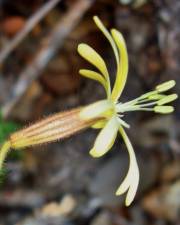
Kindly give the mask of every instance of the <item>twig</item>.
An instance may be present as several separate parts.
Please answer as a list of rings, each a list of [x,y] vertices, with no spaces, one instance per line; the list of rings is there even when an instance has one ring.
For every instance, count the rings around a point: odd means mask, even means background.
[[[61,1],[62,0],[50,0],[45,4],[36,12],[28,19],[23,29],[10,41],[5,46],[1,51],[0,54],[0,64],[3,63],[3,62],[16,47],[26,36],[34,27],[36,24],[40,22],[40,20],[44,18],[49,12],[51,10],[57,5],[57,3]]]
[[[11,110],[21,97],[33,81],[39,77],[41,73],[48,63],[56,53],[58,49],[62,46],[64,40],[72,30],[77,24],[83,15],[89,8],[92,4],[94,0],[77,0],[71,7],[68,11],[58,23],[50,34],[46,39],[42,46],[35,57],[31,64],[26,67],[21,73],[17,82],[13,87],[13,88],[9,93],[9,94],[5,100],[5,105],[1,107],[2,111],[3,117],[7,117],[9,114]]]

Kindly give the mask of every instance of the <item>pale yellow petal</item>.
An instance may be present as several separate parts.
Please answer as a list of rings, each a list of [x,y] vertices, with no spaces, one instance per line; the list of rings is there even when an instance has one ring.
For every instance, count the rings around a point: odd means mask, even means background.
[[[94,125],[90,126],[95,129],[100,129],[104,128],[105,124],[106,126],[107,121],[105,120],[101,121],[96,122]]]
[[[110,43],[115,55],[116,63],[119,64],[119,54],[115,43],[111,35],[101,21],[97,16],[94,16],[93,18],[95,23],[96,23],[97,26],[102,32],[109,42]]]
[[[118,188],[116,192],[116,195],[121,195],[125,193],[128,189],[130,185],[130,178],[132,177],[129,176],[129,172],[128,172],[125,178],[121,184]]]
[[[97,138],[96,139],[94,146],[90,152],[90,154],[94,157],[100,157],[105,154],[105,153],[111,149],[112,145],[113,145],[116,138],[119,126],[119,124],[116,118],[116,116],[113,116],[107,123],[105,126],[100,132]]]
[[[117,195],[121,195],[122,194],[128,190],[126,198],[126,206],[130,205],[134,199],[135,195],[136,194],[139,182],[139,169],[137,163],[135,154],[131,143],[123,127],[121,126],[120,125],[119,131],[127,147],[128,152],[129,154],[129,158],[130,160],[128,172],[124,180],[118,189],[116,193]]]
[[[126,46],[125,41],[121,33],[118,31],[114,29],[113,28],[111,32],[115,42],[119,50],[120,56],[120,63],[118,68],[117,71],[115,83],[112,91],[112,95],[111,97],[113,101],[116,101],[120,96],[123,90],[126,83],[128,71],[128,57],[127,50]]]
[[[107,83],[103,76],[101,74],[91,70],[86,69],[82,69],[78,72],[81,73],[79,74],[83,76],[97,81],[105,88],[107,94],[108,88]]]
[[[111,87],[110,83],[109,74],[105,63],[103,59],[93,48],[86,44],[83,43],[78,45],[78,53],[89,62],[93,65],[99,70],[106,80],[107,86],[107,95],[109,99],[110,97],[111,91]]]
[[[112,109],[113,107],[112,103],[110,101],[106,100],[102,100],[97,102],[96,102],[89,105],[83,108],[80,113],[80,117],[83,119],[92,119],[98,117],[102,116],[100,115],[107,111]]]
[[[135,197],[137,190],[139,182],[139,171],[134,170],[136,171],[134,171],[134,176],[132,176],[131,181],[130,187],[127,193],[126,199],[125,203],[127,207],[128,206],[131,204]]]
[[[93,48],[86,44],[83,43],[78,45],[78,53],[84,58],[98,69],[104,76],[108,81],[109,76],[107,68],[105,63],[103,59]]]

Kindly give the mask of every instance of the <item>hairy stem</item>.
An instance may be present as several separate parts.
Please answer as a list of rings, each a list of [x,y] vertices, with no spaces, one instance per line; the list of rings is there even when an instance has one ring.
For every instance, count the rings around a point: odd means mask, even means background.
[[[6,141],[3,145],[0,152],[0,169],[2,169],[3,165],[3,163],[6,157],[11,146],[11,145],[10,141]]]

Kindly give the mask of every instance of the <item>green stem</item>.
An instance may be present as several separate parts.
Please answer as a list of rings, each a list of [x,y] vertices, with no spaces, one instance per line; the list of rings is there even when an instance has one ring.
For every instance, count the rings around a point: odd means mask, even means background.
[[[6,157],[11,146],[11,145],[10,141],[6,141],[1,148],[0,153],[0,169],[2,169],[3,165],[3,163]]]

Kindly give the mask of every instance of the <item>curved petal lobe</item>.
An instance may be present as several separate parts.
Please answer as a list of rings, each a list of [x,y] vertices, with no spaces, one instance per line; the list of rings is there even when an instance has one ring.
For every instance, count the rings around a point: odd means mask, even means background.
[[[94,71],[86,69],[82,69],[78,72],[81,73],[79,74],[83,76],[97,81],[105,88],[107,94],[108,89],[107,84],[107,83],[103,76],[100,74]]]
[[[106,152],[110,150],[115,141],[117,134],[119,126],[119,124],[117,120],[116,116],[113,116],[107,123],[103,129],[102,129],[97,137],[93,148],[91,149],[90,154],[94,157],[100,157],[106,153]]]
[[[108,71],[105,63],[103,59],[93,48],[86,44],[83,43],[78,45],[78,53],[89,62],[93,65],[103,74],[106,79],[110,78],[109,77]]]
[[[128,57],[127,50],[126,46],[125,41],[121,33],[115,29],[111,29],[113,30],[111,32],[115,42],[119,50],[120,56],[120,61],[119,66],[117,69],[117,71],[115,83],[113,88],[111,97],[113,101],[116,101],[120,96],[123,90],[126,83],[128,71]]]
[[[121,125],[119,129],[119,130],[126,145],[128,150],[129,156],[130,161],[129,168],[128,172],[124,180],[118,189],[116,193],[116,195],[120,195],[126,192],[127,191],[126,201],[125,202],[126,206],[129,206],[132,202],[134,200],[135,194],[136,194],[139,182],[139,170],[136,159],[134,151],[131,143],[123,127]]]
[[[95,23],[96,23],[97,26],[102,32],[109,42],[114,52],[117,65],[119,64],[119,56],[117,48],[115,43],[111,35],[101,21],[97,16],[94,16],[93,18]]]
[[[113,107],[112,103],[110,101],[106,100],[102,100],[91,104],[86,107],[83,108],[80,113],[80,117],[83,119],[92,119],[98,117],[99,117],[105,112],[112,109]]]

